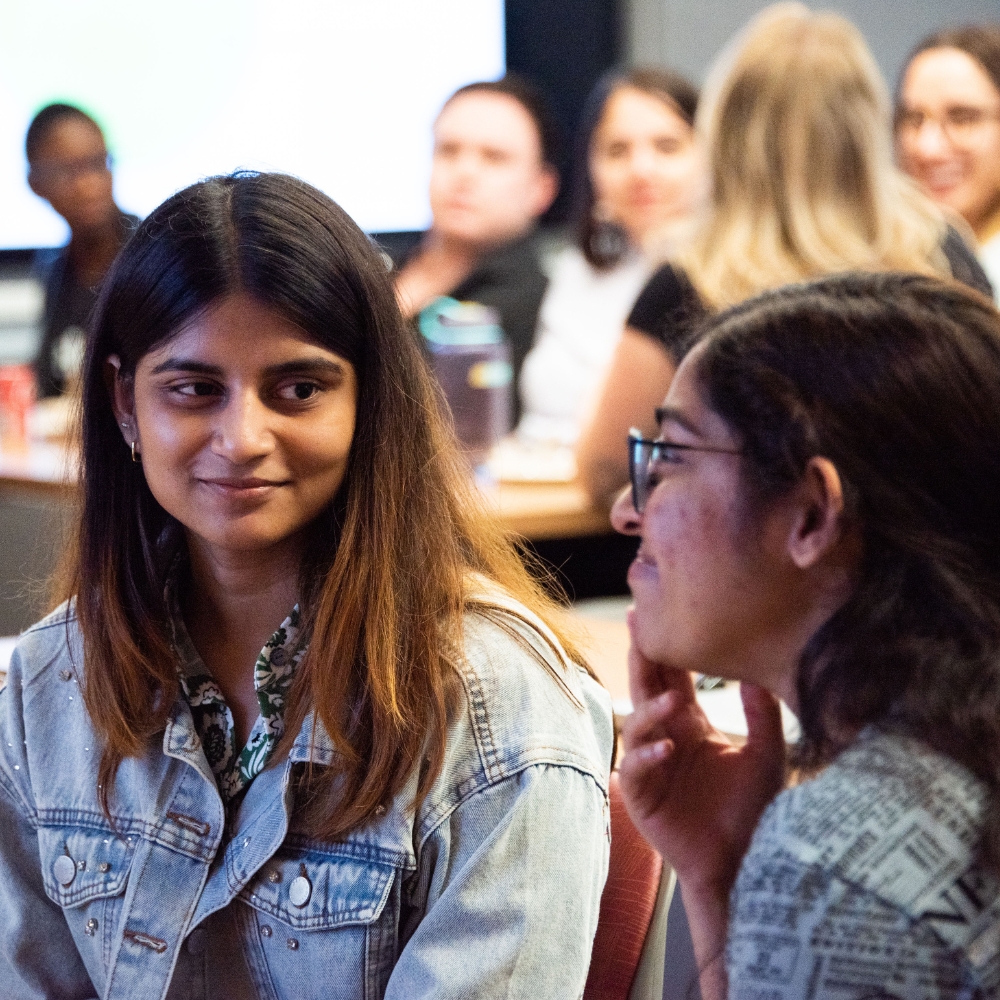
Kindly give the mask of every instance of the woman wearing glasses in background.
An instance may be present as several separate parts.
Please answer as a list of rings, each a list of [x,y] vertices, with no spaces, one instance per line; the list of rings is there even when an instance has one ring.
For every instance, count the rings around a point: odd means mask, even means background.
[[[1000,316],[982,297],[922,275],[852,274],[766,293],[712,319],[677,373],[659,415],[659,437],[630,443],[634,489],[616,502],[614,526],[641,539],[628,579],[632,590],[630,684],[635,713],[625,723],[621,782],[631,817],[677,872],[698,961],[702,997],[838,1000],[996,997],[1000,988],[1000,403]],[[740,680],[750,736],[739,749],[711,727],[695,700],[691,670]],[[785,791],[785,755],[778,697],[797,713],[803,734],[793,756],[801,780]]]
[[[896,137],[900,163],[936,201],[962,216],[972,229],[979,244],[979,256],[996,294],[1000,297],[1000,24],[968,26],[936,33],[919,44],[907,63],[897,96]]]
[[[627,479],[620,444],[633,425],[650,435],[652,409],[661,401],[683,352],[690,321],[771,288],[840,271],[897,269],[960,279],[989,295],[990,285],[970,250],[934,204],[893,165],[890,101],[879,71],[858,30],[838,14],[810,12],[800,4],[786,3],[767,9],[752,22],[714,69],[703,91],[697,121],[708,155],[711,190],[710,206],[689,248],[655,274],[637,301],[615,354],[597,411],[577,450],[579,469],[593,497],[610,502]]]
[[[245,174],[206,181],[174,195],[141,224],[119,256],[102,291],[83,374],[82,504],[60,608],[20,638],[0,700],[0,979],[4,998],[247,998],[579,997],[583,989],[608,856],[606,787],[612,749],[610,701],[562,640],[557,611],[533,584],[498,526],[482,514],[443,422],[419,348],[403,322],[381,257],[344,212],[317,190],[286,176]]]

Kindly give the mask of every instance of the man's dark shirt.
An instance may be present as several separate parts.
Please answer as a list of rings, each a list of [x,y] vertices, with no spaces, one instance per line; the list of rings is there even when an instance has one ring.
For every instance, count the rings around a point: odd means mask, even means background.
[[[537,319],[547,280],[541,269],[537,239],[533,232],[486,253],[467,277],[456,287],[445,294],[460,301],[476,302],[497,310],[505,336],[509,344],[515,384],[526,356],[533,345]],[[519,402],[514,392],[514,423],[518,418]],[[394,261],[399,269],[405,264],[406,257],[401,255],[401,259]]]
[[[61,337],[66,330],[75,327],[87,334],[91,317],[99,288],[83,285],[71,267],[68,245],[57,251],[45,250],[36,255],[35,270],[45,284],[45,306],[39,351],[34,363],[39,398],[54,396],[64,391],[64,379],[55,357]],[[120,213],[121,246],[140,220],[135,215]]]
[[[660,343],[671,356],[677,366],[698,336],[700,322],[709,312],[701,301],[696,290],[683,270],[675,265],[666,264],[654,273],[637,299],[627,320],[627,325],[649,336]],[[992,289],[989,280],[978,261],[957,230],[949,226],[941,245],[954,278],[986,296],[992,299]]]

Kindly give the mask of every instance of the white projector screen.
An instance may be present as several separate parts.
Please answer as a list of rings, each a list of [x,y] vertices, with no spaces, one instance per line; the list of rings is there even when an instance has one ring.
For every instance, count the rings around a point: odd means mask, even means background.
[[[5,4],[0,37],[0,249],[62,245],[69,237],[64,222],[27,188],[23,141],[31,116],[48,102],[63,101],[81,106],[102,124],[115,162],[115,197],[123,209],[143,216],[173,192],[202,177],[241,168],[285,171],[299,176],[333,196],[368,232],[424,229],[430,219],[427,201],[432,122],[444,99],[456,88],[473,80],[494,79],[504,72],[504,0],[173,0],[169,5],[120,0],[34,0]]]

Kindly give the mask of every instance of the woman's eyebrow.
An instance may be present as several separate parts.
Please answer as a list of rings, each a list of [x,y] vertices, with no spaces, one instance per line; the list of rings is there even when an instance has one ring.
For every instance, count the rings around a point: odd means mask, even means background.
[[[668,421],[676,424],[693,435],[700,436],[702,435],[700,428],[681,410],[675,407],[669,406],[656,407],[655,416],[658,427],[662,427],[663,423]]]
[[[152,369],[151,374],[155,375],[166,372],[187,372],[206,375],[219,376],[223,375],[223,369],[219,366],[184,358],[170,357]]]
[[[344,364],[324,358],[304,358],[280,363],[264,370],[269,377],[279,377],[290,374],[323,375],[330,377],[343,377],[345,373]],[[224,376],[224,369],[220,366],[181,357],[171,357],[162,362],[151,371],[153,375],[169,372],[181,372],[220,377]]]
[[[276,377],[287,375],[325,375],[329,377],[343,377],[346,373],[346,369],[342,363],[325,358],[305,358],[285,362],[267,368],[266,372],[269,376]]]

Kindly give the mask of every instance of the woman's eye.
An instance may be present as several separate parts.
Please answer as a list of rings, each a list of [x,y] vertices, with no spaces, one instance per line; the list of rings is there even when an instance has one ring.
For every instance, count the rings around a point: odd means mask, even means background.
[[[311,399],[320,392],[320,386],[314,382],[308,381],[298,381],[285,384],[279,388],[277,395],[283,400],[301,402],[307,401]]]
[[[628,144],[621,141],[613,141],[606,144],[601,152],[606,159],[621,159],[627,156],[629,151]]]
[[[959,126],[963,126],[978,125],[984,117],[984,113],[982,109],[968,106],[955,106],[947,110],[945,117],[950,125]]]
[[[172,391],[180,395],[190,397],[205,397],[217,394],[219,390],[214,384],[206,382],[189,382],[172,387]]]
[[[683,450],[673,446],[661,444],[658,448],[653,462],[654,468],[659,463],[670,465],[674,465],[681,464],[683,460]]]

